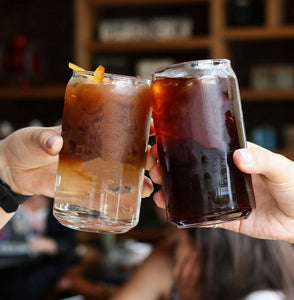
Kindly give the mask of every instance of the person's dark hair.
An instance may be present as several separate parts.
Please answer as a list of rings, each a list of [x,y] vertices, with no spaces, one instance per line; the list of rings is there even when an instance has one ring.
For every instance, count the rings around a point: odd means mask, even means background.
[[[270,290],[280,290],[286,295],[286,299],[291,299],[294,294],[294,252],[293,245],[283,241],[279,241],[255,239],[241,234],[221,229],[195,229],[194,232],[196,245],[201,257],[202,267],[202,300],[234,300],[243,298],[251,292],[257,290],[265,289]]]

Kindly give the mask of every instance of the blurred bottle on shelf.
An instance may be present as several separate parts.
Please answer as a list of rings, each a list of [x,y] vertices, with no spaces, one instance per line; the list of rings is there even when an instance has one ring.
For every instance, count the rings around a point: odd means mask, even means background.
[[[293,24],[294,22],[294,0],[285,0],[284,5],[284,22],[287,24]]]
[[[256,126],[256,127],[252,130],[251,137],[252,142],[270,150],[276,150],[278,147],[278,136],[277,131],[273,126],[265,124],[265,125]]]
[[[11,84],[18,84],[24,87],[41,84],[44,80],[45,70],[45,60],[40,47],[36,41],[30,41],[26,36],[20,35],[16,35],[9,41],[4,41],[0,42],[0,83]]]
[[[0,42],[0,83],[7,83],[9,78],[9,72],[10,58],[10,54],[9,49],[7,43],[4,42]]]
[[[56,121],[55,119],[53,126],[60,126],[62,123],[62,119],[57,119]]]
[[[11,122],[7,120],[4,120],[0,122],[0,140],[4,138],[10,134],[14,131],[14,128]]]
[[[260,25],[264,24],[264,11],[265,13],[264,5],[264,1],[260,0],[227,0],[226,3],[227,25],[230,26],[243,26]],[[273,0],[278,1],[280,0]]]
[[[35,118],[33,119],[28,122],[28,126],[31,127],[43,127],[43,122],[37,118]]]

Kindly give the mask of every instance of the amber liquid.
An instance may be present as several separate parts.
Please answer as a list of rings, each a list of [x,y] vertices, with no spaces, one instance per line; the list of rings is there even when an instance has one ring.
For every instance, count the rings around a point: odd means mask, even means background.
[[[254,202],[252,191],[251,177],[240,172],[233,163],[232,156],[234,150],[245,147],[245,136],[241,121],[241,107],[234,98],[238,92],[234,86],[233,78],[215,78],[207,80],[198,80],[194,78],[158,78],[151,84],[151,101],[159,155],[161,165],[163,181],[163,187],[166,197],[168,219],[180,227],[203,226],[246,217],[252,209]]]
[[[64,141],[64,145],[60,154],[54,205],[54,215],[65,225],[72,228],[88,231],[103,232],[124,232],[135,226],[138,221],[146,150],[149,131],[150,111],[150,89],[148,84],[138,85],[130,83],[104,83],[98,84],[91,82],[88,78],[71,78],[66,90],[62,127],[62,134]]]

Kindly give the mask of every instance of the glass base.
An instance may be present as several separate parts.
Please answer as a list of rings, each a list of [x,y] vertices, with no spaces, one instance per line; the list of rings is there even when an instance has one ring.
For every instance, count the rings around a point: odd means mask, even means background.
[[[67,208],[60,209],[55,206],[53,209],[53,214],[58,221],[63,225],[72,229],[89,232],[102,233],[116,233],[114,234],[124,233],[128,231],[137,225],[138,221],[133,219],[129,220],[119,220],[107,217],[100,212],[95,210],[91,210],[75,205],[67,205]]]
[[[178,228],[183,228],[202,227],[206,227],[215,225],[232,221],[243,220],[247,218],[251,211],[251,209],[246,210],[242,211],[228,213],[224,214],[216,214],[212,215],[186,219],[178,220],[174,220],[176,219],[169,218],[169,221],[176,224]]]

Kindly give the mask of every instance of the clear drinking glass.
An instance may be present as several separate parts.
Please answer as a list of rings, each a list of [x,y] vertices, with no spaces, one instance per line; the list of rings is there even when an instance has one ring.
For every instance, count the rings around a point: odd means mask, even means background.
[[[144,166],[148,140],[151,113],[150,102],[150,81],[133,77],[109,74],[105,74],[103,82],[94,82],[86,76],[93,75],[93,72],[80,72],[74,71],[66,89],[62,125],[62,133],[64,144],[59,159],[56,183],[56,190],[53,211],[54,216],[65,226],[76,229],[94,232],[120,233],[128,231],[138,223],[141,200],[141,191],[144,174]]]
[[[165,193],[168,219],[179,227],[205,226],[233,220],[246,218],[254,206],[254,196],[252,190],[251,176],[240,172],[235,165],[232,158],[234,150],[246,147],[246,140],[237,78],[232,69],[229,60],[219,59],[215,60],[204,60],[181,63],[160,68],[153,72],[151,88],[151,102],[163,182],[163,189]]]

